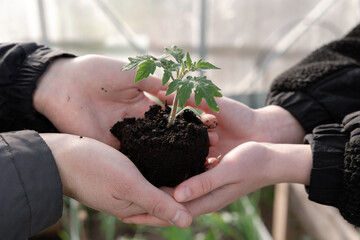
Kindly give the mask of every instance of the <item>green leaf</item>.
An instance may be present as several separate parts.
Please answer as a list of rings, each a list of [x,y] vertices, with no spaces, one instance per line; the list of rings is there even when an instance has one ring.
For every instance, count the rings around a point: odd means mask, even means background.
[[[174,57],[177,62],[181,64],[182,63],[182,59],[183,59],[185,55],[182,49],[177,46],[173,46],[169,49],[170,48],[165,48],[165,52],[166,52]]]
[[[201,118],[201,113],[203,112],[199,109],[196,109],[190,106],[186,106],[186,107],[181,108],[176,115],[177,116],[183,111],[187,109],[192,111],[193,112],[200,118]]]
[[[190,68],[191,70],[192,64],[192,62],[189,52],[187,52],[186,57],[186,64],[189,70]]]
[[[163,70],[162,84],[163,86],[169,83],[166,95],[168,95],[177,91],[176,95],[178,99],[178,103],[179,107],[183,107],[194,91],[195,94],[195,102],[198,106],[204,98],[210,108],[215,111],[219,110],[216,102],[214,98],[217,97],[221,97],[220,89],[205,77],[198,77],[186,76],[191,71],[200,71],[206,69],[220,69],[209,62],[203,62],[202,59],[193,62],[189,52],[186,52],[186,58],[184,59],[185,55],[183,50],[177,46],[173,46],[170,48],[165,48],[165,52],[166,54],[159,57],[155,57],[147,54],[134,57],[129,57],[129,63],[122,68],[123,71],[130,70],[134,70],[138,68],[135,78],[135,82],[138,82],[154,73],[157,67],[162,68]],[[174,59],[171,60],[167,59],[171,55]],[[177,79],[173,80],[175,75]]]
[[[203,98],[205,99],[210,109],[211,109],[216,112],[220,111],[219,110],[218,106],[214,98],[215,97],[222,97],[222,94],[219,92],[220,88],[219,88],[204,76],[202,77],[194,77],[194,79],[197,83],[195,86],[195,91],[194,89],[195,95],[195,102],[197,106],[200,104]]]
[[[135,84],[143,79],[147,78],[149,75],[154,73],[156,69],[156,66],[155,61],[151,60],[147,60],[139,65],[139,69],[136,74],[135,79]]]
[[[153,58],[155,58],[150,55],[143,55],[139,56],[134,57],[136,58],[130,57],[128,59],[130,62],[121,69],[123,71],[133,70],[137,68],[142,62],[149,60]]]
[[[163,107],[165,107],[165,104],[158,98],[150,94],[151,93],[144,92],[144,95],[152,101]]]
[[[177,63],[173,62],[175,61],[165,59],[161,59],[160,62],[163,68],[170,71],[176,71],[176,70],[181,68],[181,64]]]
[[[180,86],[182,81],[178,79],[176,79],[172,81],[168,86],[168,88],[165,94],[165,96],[166,96],[176,91]]]
[[[177,94],[179,101],[179,106],[183,107],[186,103],[187,101],[190,97],[192,90],[194,87],[194,83],[191,81],[187,81],[183,80],[180,85],[181,85],[179,89],[178,90],[178,96]],[[191,78],[190,75],[189,77]]]
[[[203,62],[201,58],[197,63],[194,64],[194,70],[209,69],[221,69],[208,62]]]
[[[164,72],[162,80],[162,85],[164,86],[170,79],[172,75],[171,71],[167,70],[164,70]]]

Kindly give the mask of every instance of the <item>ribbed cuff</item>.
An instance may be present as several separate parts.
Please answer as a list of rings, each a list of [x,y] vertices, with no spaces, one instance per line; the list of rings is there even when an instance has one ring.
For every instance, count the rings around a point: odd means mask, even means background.
[[[313,134],[310,134],[305,137],[305,141],[310,143],[313,155],[313,166],[310,177],[310,184],[307,188],[309,195],[309,199],[318,203],[337,207],[339,202],[339,197],[343,189],[344,161],[344,153],[345,145],[348,139],[347,135],[342,132],[342,126],[338,124],[330,124],[326,125],[322,125],[314,129]]]
[[[350,134],[350,140],[346,145],[344,167],[344,182],[343,191],[340,196],[339,207],[340,212],[345,219],[356,226],[360,226],[360,188],[359,190],[360,182],[360,111],[348,115],[345,117],[343,122],[345,131]]]

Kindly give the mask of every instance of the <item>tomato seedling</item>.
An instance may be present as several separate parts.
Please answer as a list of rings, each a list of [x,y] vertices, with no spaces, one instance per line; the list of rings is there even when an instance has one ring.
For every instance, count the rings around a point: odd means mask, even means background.
[[[204,97],[209,108],[218,113],[219,109],[214,97],[222,97],[220,90],[214,83],[205,76],[190,76],[189,73],[198,72],[209,69],[220,69],[209,62],[202,61],[202,59],[193,62],[188,51],[186,54],[186,58],[183,50],[177,46],[173,46],[170,48],[165,48],[165,52],[171,55],[175,61],[168,59],[169,55],[163,55],[159,57],[155,57],[147,54],[128,58],[130,62],[122,68],[122,71],[133,70],[138,69],[135,78],[135,82],[139,82],[155,72],[156,68],[163,68],[162,85],[166,84],[170,81],[165,96],[175,92],[174,98],[167,126],[170,127],[173,123],[177,115],[184,109],[189,109],[197,113],[193,108],[184,106],[190,97],[192,92],[194,92],[195,103],[198,107]]]

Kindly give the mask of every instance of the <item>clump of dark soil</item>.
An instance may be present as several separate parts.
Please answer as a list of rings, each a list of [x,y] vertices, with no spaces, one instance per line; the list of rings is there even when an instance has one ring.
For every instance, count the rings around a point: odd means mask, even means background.
[[[192,111],[184,110],[176,119],[174,123],[171,127],[167,128],[167,120],[171,109],[167,106],[164,110],[158,105],[153,105],[145,114],[145,118],[138,119],[132,118],[127,118],[122,121],[115,124],[110,131],[119,139],[121,144],[120,151],[131,159],[147,180],[157,187],[162,186],[174,187],[186,179],[205,171],[205,163],[209,150],[209,141],[207,129],[202,122]]]

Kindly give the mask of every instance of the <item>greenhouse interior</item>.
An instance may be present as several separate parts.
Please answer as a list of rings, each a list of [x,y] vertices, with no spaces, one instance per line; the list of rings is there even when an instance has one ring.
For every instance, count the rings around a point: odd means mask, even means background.
[[[207,77],[220,89],[223,96],[233,99],[255,109],[264,107],[268,92],[274,79],[320,47],[345,35],[360,22],[360,0],[304,0],[300,1],[292,0],[221,0],[184,0],[180,1],[162,0],[21,0],[0,0],[0,43],[34,42],[78,56],[89,55],[100,55],[128,62],[128,57],[146,54],[161,57],[166,47],[179,46],[186,52],[190,52],[192,59],[201,59],[221,69],[206,71]],[[63,240],[131,240],[182,240],[186,239],[203,240],[228,240],[237,239],[254,240],[258,239],[271,240],[297,239],[302,240],[360,239],[360,233],[340,215],[338,209],[309,201],[304,185],[291,183],[280,183],[275,185],[266,186],[245,195],[218,211],[201,215],[195,218],[189,227],[182,229],[175,226],[159,227],[124,223],[115,216],[97,211],[74,199],[64,196],[62,217],[56,224],[31,237],[32,240],[56,239]],[[157,68],[153,75],[161,78],[163,72]]]

